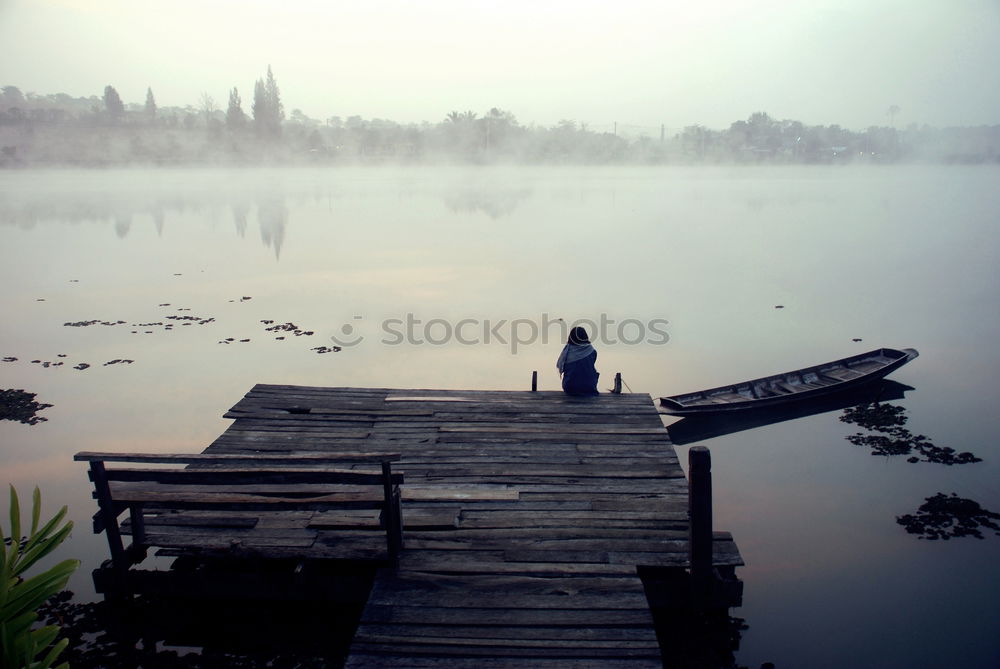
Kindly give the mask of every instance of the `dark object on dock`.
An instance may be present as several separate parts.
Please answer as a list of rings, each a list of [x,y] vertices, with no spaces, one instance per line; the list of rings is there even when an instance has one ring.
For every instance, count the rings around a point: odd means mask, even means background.
[[[913,387],[886,378],[862,386],[785,405],[772,406],[750,411],[742,411],[705,415],[697,414],[686,416],[666,428],[674,445],[684,445],[799,418],[841,410],[869,403],[903,399],[905,392],[912,391]]]
[[[660,398],[661,412],[673,415],[692,415],[713,414],[769,407],[817,397],[858,387],[882,378],[918,356],[918,352],[911,348],[901,349],[882,348],[819,365],[697,392]]]
[[[90,463],[90,476],[100,511],[94,516],[94,533],[106,532],[111,554],[115,590],[128,589],[129,567],[144,561],[148,547],[159,546],[161,555],[196,555],[212,557],[271,558],[291,557],[304,539],[313,545],[316,532],[307,537],[295,537],[293,516],[311,510],[311,527],[344,532],[319,555],[314,549],[311,556],[351,560],[376,560],[383,564],[394,564],[403,545],[399,486],[403,481],[402,474],[392,474],[390,461],[399,458],[398,453],[366,458],[381,465],[381,470],[334,469],[331,464],[359,461],[359,453],[334,455],[266,456],[171,454],[133,454],[80,452],[73,459]],[[189,465],[180,469],[120,467],[106,468],[107,462]],[[121,534],[131,534],[132,544],[125,548]],[[119,525],[118,517],[127,510],[130,517]],[[383,550],[375,538],[382,533]],[[381,522],[372,515],[377,510],[381,515]]]

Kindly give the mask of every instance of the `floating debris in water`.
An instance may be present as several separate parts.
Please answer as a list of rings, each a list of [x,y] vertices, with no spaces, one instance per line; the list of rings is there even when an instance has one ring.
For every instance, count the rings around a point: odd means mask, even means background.
[[[956,453],[954,448],[936,446],[925,435],[915,435],[902,426],[906,423],[905,409],[901,406],[876,402],[845,409],[839,420],[869,430],[868,434],[858,433],[845,437],[851,444],[872,448],[872,455],[888,456],[917,454],[906,459],[909,463],[928,462],[950,465],[976,463],[982,460],[969,452]]]
[[[10,363],[11,362],[15,362],[19,359],[18,358],[13,356],[7,356],[1,359],[3,360],[1,361]]]
[[[166,319],[178,321],[188,321],[200,325],[204,325],[215,321],[215,317],[204,317],[185,315],[181,316],[175,315],[165,316]],[[185,322],[184,325],[187,325],[191,323]]]
[[[291,322],[287,322],[287,323],[275,325],[265,328],[265,331],[272,332],[289,332],[296,336],[310,336],[314,335],[314,331],[305,331],[295,324]],[[261,321],[262,324],[268,325],[275,321]],[[284,337],[275,337],[275,339],[284,339]]]
[[[785,308],[784,305],[775,305],[774,309],[781,309]]]
[[[37,394],[27,392],[22,389],[5,389],[0,391],[0,420],[9,420],[31,425],[46,421],[47,418],[35,415],[40,411],[54,405],[33,401]]]
[[[69,280],[69,282],[79,282],[79,280],[77,279],[73,279]]]
[[[114,326],[125,324],[127,321],[119,320],[115,322],[98,320],[94,320],[63,323],[63,325],[67,327],[87,327],[95,325]]]
[[[243,302],[248,301],[252,299],[252,297],[248,296],[244,296],[239,299],[239,302]],[[229,300],[229,302],[236,302],[235,298],[234,300]]]
[[[853,337],[852,342],[861,342],[864,341],[860,338],[854,338]]]
[[[925,503],[920,506],[916,514],[907,514],[897,517],[897,523],[903,526],[909,534],[917,534],[919,539],[936,540],[948,540],[952,538],[966,537],[985,538],[979,528],[988,528],[994,530],[995,535],[1000,536],[1000,514],[983,508],[975,501],[959,497],[954,493],[947,495],[939,493],[933,496],[925,499]]]
[[[174,273],[173,276],[182,276],[182,273]]]
[[[329,346],[318,346],[320,347],[315,347],[309,350],[315,351],[319,354],[323,354],[333,352],[338,352],[342,350],[341,347],[337,346],[327,347]]]
[[[134,360],[128,359],[116,359],[103,363],[102,367],[103,366],[108,366],[118,364],[130,364],[134,363]]]
[[[68,357],[67,356],[67,354],[57,354],[57,357],[62,358]]]
[[[162,303],[157,306],[161,307],[165,307],[170,306],[172,305],[169,303]]]
[[[73,369],[80,370],[85,370],[91,366],[89,363],[78,363],[80,364],[74,366]]]
[[[46,301],[46,299],[44,298],[37,298],[36,301],[41,302]]]

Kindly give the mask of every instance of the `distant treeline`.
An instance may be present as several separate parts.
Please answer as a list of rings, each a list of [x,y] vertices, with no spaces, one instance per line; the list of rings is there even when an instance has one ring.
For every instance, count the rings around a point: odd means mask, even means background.
[[[389,120],[334,116],[324,120],[312,119],[296,108],[286,117],[277,83],[269,67],[266,76],[257,80],[249,110],[245,112],[238,88],[230,89],[225,110],[209,94],[202,94],[198,106],[158,107],[152,89],[147,89],[144,103],[124,104],[115,87],[108,85],[100,96],[75,98],[65,94],[25,94],[15,86],[4,86],[0,98],[0,167],[47,165],[103,166],[125,164],[169,165],[212,164],[403,162],[669,164],[731,162],[789,164],[866,162],[888,163],[921,161],[951,163],[1000,163],[1000,125],[950,128],[873,126],[858,132],[837,126],[808,126],[799,121],[776,119],[761,111],[720,131],[696,125],[675,133],[660,132],[626,137],[616,132],[592,131],[586,123],[564,120],[553,126],[521,125],[510,111],[493,108],[484,113],[451,111],[438,123],[401,124]],[[888,113],[891,120],[899,110],[894,105]]]

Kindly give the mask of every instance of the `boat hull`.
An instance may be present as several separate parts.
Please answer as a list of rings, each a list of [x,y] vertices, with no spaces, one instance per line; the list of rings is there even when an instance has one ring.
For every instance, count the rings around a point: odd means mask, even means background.
[[[660,412],[680,416],[717,414],[775,407],[861,387],[884,377],[918,356],[917,350],[882,348],[819,365],[692,393],[660,398]]]

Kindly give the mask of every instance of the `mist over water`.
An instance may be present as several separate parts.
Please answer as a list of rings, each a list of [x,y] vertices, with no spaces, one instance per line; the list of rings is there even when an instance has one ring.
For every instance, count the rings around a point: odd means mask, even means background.
[[[420,388],[528,389],[532,370],[539,370],[540,389],[557,389],[558,326],[511,351],[510,321],[666,320],[666,343],[595,341],[603,390],[618,371],[635,392],[672,395],[805,366],[884,346],[917,348],[921,356],[891,376],[915,388],[902,399],[911,430],[942,446],[975,453],[984,462],[952,467],[873,456],[844,438],[857,430],[826,413],[712,439],[716,528],[732,531],[746,561],[744,606],[734,611],[749,624],[736,660],[749,667],[772,660],[780,667],[994,667],[1000,659],[996,630],[1000,537],[932,542],[917,540],[894,522],[937,492],[955,493],[1000,510],[993,382],[1000,366],[991,346],[998,340],[998,167],[866,167],[451,167],[111,170],[25,170],[0,172],[1,357],[0,386],[36,392],[47,421],[36,426],[0,422],[0,468],[22,492],[39,483],[47,509],[67,503],[78,526],[64,552],[85,559],[70,587],[83,594],[107,547],[88,530],[94,505],[84,467],[71,461],[77,450],[200,451],[227,427],[221,416],[255,383]],[[384,322],[415,318],[421,342],[384,343]],[[484,341],[482,323],[502,321],[505,341]],[[467,345],[444,331],[465,319]]]

